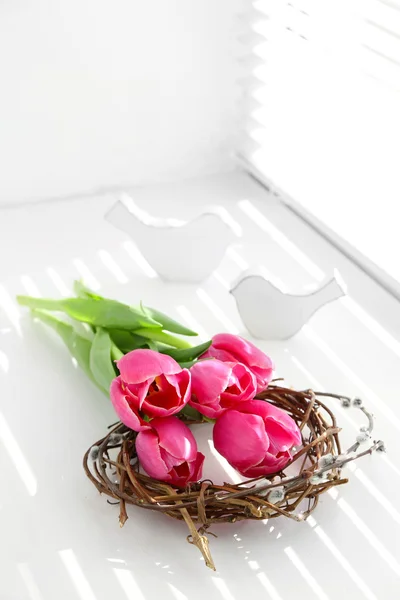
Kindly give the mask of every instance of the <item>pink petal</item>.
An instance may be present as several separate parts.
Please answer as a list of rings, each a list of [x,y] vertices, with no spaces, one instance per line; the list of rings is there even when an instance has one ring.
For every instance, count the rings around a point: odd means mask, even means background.
[[[123,381],[128,384],[133,383],[141,383],[149,379],[153,379],[163,373],[167,375],[180,372],[182,367],[172,358],[168,356],[152,350],[146,349],[137,349],[128,353],[117,362],[117,366],[120,372]]]
[[[244,414],[233,409],[231,409],[222,414],[214,425],[213,434],[214,445],[217,451],[225,457],[232,466],[239,466],[245,468],[258,464],[264,458],[269,446],[269,440],[266,434],[263,419],[256,415]]]
[[[274,364],[270,357],[263,352],[256,346],[242,337],[227,333],[222,333],[213,337],[212,346],[213,344],[216,348],[227,349],[233,355],[234,355],[237,362],[241,362],[247,366],[249,366],[253,369],[262,369],[262,372],[274,368]]]
[[[224,349],[217,348],[212,344],[207,351],[201,355],[200,360],[213,358],[222,362],[235,362],[236,360],[235,356],[231,353]]]
[[[181,410],[182,406],[175,406],[169,409],[164,408],[150,403],[144,402],[142,409],[144,413],[151,417],[158,418],[171,416],[177,413]]]
[[[154,431],[147,430],[149,431],[141,431],[136,438],[136,450],[140,464],[149,476],[164,481],[168,481],[170,478],[168,472],[169,470],[162,458],[160,452],[158,436]]]
[[[189,405],[196,409],[199,412],[208,418],[215,419],[219,417],[226,409],[221,407],[218,400],[211,404],[205,405],[200,404],[196,401],[191,400],[193,401],[189,401]]]
[[[170,470],[169,474],[170,482],[178,487],[185,487],[190,478],[190,466],[185,460],[184,462]]]
[[[170,385],[175,387],[176,392],[178,396],[182,398],[184,404],[186,404],[190,398],[191,390],[191,372],[187,369],[182,369],[179,373],[167,375],[161,377],[162,381],[166,381]]]
[[[140,407],[147,415],[156,417],[159,416],[169,416],[177,413],[183,408],[190,398],[190,384],[191,378],[189,370],[184,369],[180,373],[166,376],[162,375],[156,377],[154,384],[158,389],[152,389],[153,386],[147,387],[148,392]],[[139,384],[138,389],[146,383]]]
[[[206,404],[213,403],[227,387],[231,374],[232,370],[231,366],[224,362],[215,359],[213,360],[206,360],[197,362],[191,367],[192,387],[192,393],[196,398],[199,404]]]
[[[257,383],[255,377],[247,367],[240,363],[226,363],[232,367],[231,377],[227,388],[221,395],[221,404],[226,407],[233,406],[232,404],[241,401],[245,401],[252,400],[256,394],[257,388]]]
[[[179,464],[185,461],[193,461],[197,453],[197,444],[193,434],[189,428],[178,417],[172,417],[156,418],[151,421],[151,425],[158,435],[160,445],[164,450],[177,459],[174,464]]]
[[[293,446],[301,443],[301,435],[297,425],[295,430],[291,427],[289,428],[287,423],[273,419],[275,418],[267,418],[265,421],[266,430],[270,439],[270,442],[276,452],[274,453],[290,450]],[[271,445],[269,451],[272,452]]]
[[[177,391],[177,395],[181,398],[182,406],[186,404],[189,400],[191,395],[191,372],[187,369],[182,369],[179,373],[165,376],[166,381],[172,386],[173,385]]]
[[[290,453],[286,453],[278,458],[267,453],[263,461],[257,465],[248,468],[243,470],[238,469],[243,476],[250,478],[277,473],[284,468],[291,458]]]
[[[266,401],[258,400],[253,400],[246,402],[240,403],[240,411],[244,413],[256,414],[263,418],[267,432],[270,425],[274,428],[273,431],[278,432],[278,427],[272,423],[280,424],[281,428],[279,434],[284,444],[289,443],[289,438],[292,438],[291,446],[300,444],[302,440],[300,431],[296,423],[291,416],[281,409]],[[283,434],[286,437],[283,439]]]
[[[149,387],[151,384],[153,380],[149,379],[135,386],[136,390],[136,396],[135,400],[139,409],[142,410],[142,406],[145,399],[148,393]]]
[[[160,446],[160,455],[163,461],[165,462],[168,472],[176,466],[185,461],[181,460],[180,460],[170,454]]]
[[[257,382],[257,391],[259,392],[267,387],[273,375],[274,365],[272,360],[263,352],[252,343],[239,336],[227,333],[222,333],[214,336],[210,348],[203,354],[201,358],[206,358],[213,357],[223,361],[232,361],[242,363],[248,367],[255,375]]]
[[[195,482],[200,480],[202,476],[202,470],[205,457],[202,453],[198,452],[195,461],[191,464],[192,470],[193,468],[193,473],[189,481],[191,481]]]
[[[178,487],[184,487],[190,482],[194,482],[198,481],[201,477],[202,468],[203,464],[205,458],[203,454],[197,453],[195,460],[189,463],[185,462],[179,465],[174,467],[169,473],[171,482]]]
[[[122,378],[118,377],[112,381],[110,388],[110,397],[114,408],[120,420],[128,427],[135,431],[140,431],[151,428],[149,424],[143,420],[133,406],[129,402],[130,397],[123,391],[121,379]]]

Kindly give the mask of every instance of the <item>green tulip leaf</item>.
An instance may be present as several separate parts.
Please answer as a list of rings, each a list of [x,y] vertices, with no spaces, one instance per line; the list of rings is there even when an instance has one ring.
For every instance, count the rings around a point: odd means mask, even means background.
[[[209,348],[211,344],[211,340],[193,347],[182,349],[171,348],[171,349],[166,348],[160,349],[160,353],[161,352],[170,356],[180,363],[185,362],[183,363],[191,362],[198,358],[202,354]]]
[[[98,328],[92,342],[90,350],[90,369],[94,379],[103,388],[109,390],[111,382],[116,376],[116,372],[113,365],[112,358],[112,342],[108,332],[100,328]]]
[[[144,347],[148,344],[147,338],[137,335],[126,330],[118,329],[109,329],[108,331],[111,338],[114,344],[125,354],[133,350]]]
[[[37,318],[41,321],[55,330],[61,338],[67,347],[70,353],[75,359],[80,367],[85,373],[102,391],[108,395],[108,387],[106,389],[97,382],[92,373],[90,365],[90,356],[92,344],[92,341],[77,332],[73,326],[58,319],[53,316],[38,310],[33,310],[33,316]]]
[[[70,317],[97,327],[129,330],[153,328],[160,328],[160,324],[137,309],[128,306],[117,301],[100,298],[71,298],[56,300],[37,298],[26,296],[17,296],[19,304],[30,307],[32,309],[40,309],[65,312]]]
[[[198,333],[188,328],[171,318],[167,315],[153,308],[145,306],[141,302],[139,310],[146,315],[157,322],[158,322],[162,329],[170,332],[188,336],[197,336]],[[80,281],[77,279],[74,283],[74,290],[77,296],[84,298],[105,299],[98,295],[91,290]]]
[[[198,421],[202,421],[205,417],[194,408],[188,404],[186,404],[186,406],[181,410],[179,414],[183,414],[184,415],[191,420]]]
[[[76,295],[77,296],[81,298],[103,299],[103,297],[95,293],[83,284],[83,282],[79,280],[75,280],[73,286],[74,291]]]
[[[167,315],[155,309],[142,305],[141,306],[143,312],[156,321],[161,325],[163,330],[182,335],[189,336],[198,336],[197,332],[194,331],[182,325],[178,322],[172,319]]]

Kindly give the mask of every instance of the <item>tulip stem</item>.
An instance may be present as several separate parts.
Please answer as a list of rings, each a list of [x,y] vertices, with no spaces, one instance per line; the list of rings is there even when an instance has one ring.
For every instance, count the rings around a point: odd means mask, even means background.
[[[165,332],[160,329],[155,329],[151,330],[148,328],[141,329],[135,330],[135,334],[146,338],[150,340],[163,343],[176,348],[183,349],[191,348],[192,347],[190,343],[183,339]]]
[[[112,344],[111,349],[111,354],[112,360],[117,361],[121,359],[124,355],[124,353],[114,344]]]

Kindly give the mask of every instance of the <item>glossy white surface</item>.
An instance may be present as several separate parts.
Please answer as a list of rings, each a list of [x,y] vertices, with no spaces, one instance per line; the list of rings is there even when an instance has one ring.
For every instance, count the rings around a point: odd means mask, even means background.
[[[1,264],[0,269],[0,464],[2,488],[0,499],[0,600],[129,600],[134,599],[197,600],[205,596],[217,600],[234,600],[250,596],[275,600],[327,598],[394,600],[400,593],[399,429],[400,309],[396,302],[288,210],[246,176],[237,173],[173,186],[146,188],[133,192],[136,203],[153,215],[189,220],[202,205],[214,202],[224,206],[243,231],[243,238],[228,252],[216,274],[200,285],[164,284],[145,263],[130,240],[102,218],[116,199],[108,196],[0,211]],[[247,266],[262,266],[276,282],[293,291],[309,291],[337,266],[347,283],[349,296],[322,308],[299,334],[287,342],[258,342],[276,361],[279,374],[295,387],[315,387],[360,396],[376,415],[376,436],[387,441],[388,455],[367,457],[348,470],[350,483],[322,499],[315,514],[304,524],[279,520],[215,527],[218,538],[211,538],[211,548],[218,572],[207,571],[197,550],[186,543],[186,527],[163,516],[131,508],[125,528],[118,527],[118,507],[107,504],[86,479],[81,464],[82,454],[116,420],[110,405],[73,365],[68,353],[55,336],[32,321],[12,300],[16,293],[39,293],[44,296],[67,294],[74,278],[84,276],[88,284],[115,298],[135,302],[141,299],[197,327],[203,337],[222,330],[243,333],[234,299],[228,293],[229,286]],[[336,408],[345,441],[353,440],[359,422],[358,413]],[[210,459],[205,475],[228,479],[221,464]],[[207,446],[207,432],[201,428],[201,446]]]

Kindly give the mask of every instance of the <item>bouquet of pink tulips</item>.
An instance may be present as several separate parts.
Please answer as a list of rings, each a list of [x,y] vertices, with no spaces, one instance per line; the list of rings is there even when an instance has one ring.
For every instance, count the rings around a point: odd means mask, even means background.
[[[149,476],[181,488],[201,479],[204,457],[197,449],[196,441],[190,429],[179,417],[183,415],[200,420],[215,422],[213,436],[215,448],[244,476],[255,477],[281,471],[291,458],[290,448],[301,443],[300,431],[294,420],[284,411],[264,401],[255,399],[256,394],[266,389],[272,377],[274,367],[271,359],[251,343],[238,336],[224,333],[217,334],[208,342],[192,347],[183,336],[193,336],[197,334],[158,311],[144,306],[132,307],[98,296],[76,281],[75,287],[78,297],[59,300],[52,300],[22,296],[17,297],[20,304],[30,307],[37,318],[56,329],[82,368],[103,391],[109,392],[113,406],[121,422],[137,433],[136,450],[141,466]],[[53,311],[64,313],[70,320],[54,318]]]
[[[120,375],[112,381],[110,394],[113,405],[121,421],[128,427],[137,432],[136,449],[139,460],[145,471],[152,477],[181,487],[200,479],[204,456],[198,452],[196,442],[190,430],[179,418],[187,405],[209,420],[214,421],[213,436],[215,448],[244,476],[253,477],[274,473],[283,469],[291,458],[290,449],[301,442],[300,431],[293,419],[282,410],[264,401],[254,399],[258,391],[265,390],[272,376],[273,368],[271,360],[251,343],[237,336],[222,333],[214,336],[207,351],[199,356],[190,368],[183,368],[170,356],[148,349],[139,349],[129,352],[116,363]]]
[[[190,530],[189,542],[195,544],[203,554],[207,566],[214,568],[205,532],[213,523],[234,522],[240,519],[263,519],[284,516],[301,522],[314,510],[321,494],[333,487],[347,482],[340,471],[347,463],[385,447],[381,440],[372,441],[373,420],[360,399],[324,392],[298,391],[271,383],[274,366],[270,358],[251,343],[235,335],[220,333],[207,342],[192,346],[186,339],[197,334],[159,311],[142,305],[133,307],[97,295],[76,281],[76,297],[56,300],[19,296],[19,304],[30,307],[35,317],[56,330],[77,362],[97,386],[108,395],[121,422],[101,440],[92,445],[84,456],[84,467],[87,475],[98,490],[118,500],[120,507],[120,525],[127,520],[126,503],[163,512],[173,518],[185,520]],[[212,422],[214,447],[240,473],[248,479],[240,484],[216,483],[201,478],[205,456],[199,452],[193,434],[187,424],[191,423]],[[362,426],[354,444],[344,454],[341,449],[335,414],[324,404],[325,396],[361,410],[368,423]],[[299,468],[296,475],[286,476],[284,468],[297,462]],[[359,451],[360,445],[370,442],[367,450]],[[110,456],[117,451],[115,460]]]

